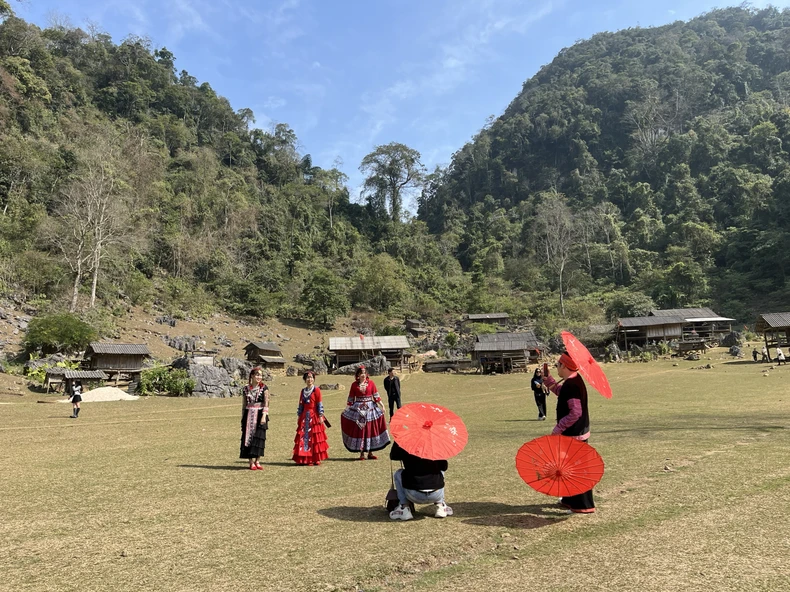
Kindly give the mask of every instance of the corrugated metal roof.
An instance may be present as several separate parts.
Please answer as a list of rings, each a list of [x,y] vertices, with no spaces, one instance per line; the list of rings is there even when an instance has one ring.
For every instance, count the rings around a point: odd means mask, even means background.
[[[276,344],[272,342],[251,342],[246,346],[245,346],[244,350],[250,349],[252,347],[256,349],[266,350],[271,351],[277,351],[282,352],[281,348]]]
[[[617,319],[620,327],[641,327],[665,325],[681,325],[686,322],[683,317],[675,316],[655,316],[653,317],[629,317]]]
[[[107,380],[107,375],[103,371],[97,370],[88,371],[84,370],[67,370],[64,374],[65,378],[70,379],[92,379]]]
[[[90,344],[86,350],[86,355],[91,351],[98,354],[141,355],[150,356],[150,352],[145,344],[104,343],[95,342]]]
[[[699,308],[684,308],[676,309],[654,310],[649,314],[652,316],[658,316],[681,317],[687,321],[715,319],[718,320],[734,320],[720,316],[711,309],[707,307],[701,307]]]
[[[790,327],[790,312],[781,312],[777,313],[764,313],[759,315],[758,326],[760,323],[759,319],[762,319],[767,328],[783,328]]]
[[[366,336],[363,340],[359,337],[330,337],[329,342],[329,351],[348,351],[381,350],[408,349],[410,345],[407,337],[399,335],[397,336]]]
[[[475,342],[474,344],[474,352],[511,351],[523,351],[527,350],[542,349],[536,343],[530,344],[523,340],[513,340],[509,341]]]
[[[526,331],[522,332],[505,332],[486,334],[478,334],[475,340],[479,343],[508,342],[522,342],[528,349],[542,348],[543,344],[538,340],[533,331]]]
[[[262,356],[258,356],[258,359],[263,362],[268,363],[280,363],[285,364],[286,362],[285,358],[281,357],[265,356],[260,355]]]
[[[57,367],[51,367],[46,369],[46,374],[49,375],[55,376],[56,375],[64,375],[68,369],[64,367],[59,367],[55,366]]]
[[[510,316],[506,313],[476,313],[474,314],[469,314],[465,315],[465,320],[475,321],[478,320],[491,320],[506,319]]]

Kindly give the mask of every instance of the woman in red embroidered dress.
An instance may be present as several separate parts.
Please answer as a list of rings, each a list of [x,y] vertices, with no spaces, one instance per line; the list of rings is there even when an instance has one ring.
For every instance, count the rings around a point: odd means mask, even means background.
[[[341,424],[342,436],[345,447],[351,452],[359,452],[359,460],[364,460],[366,450],[368,459],[373,460],[377,459],[373,452],[385,448],[390,442],[384,414],[384,407],[376,387],[372,380],[368,376],[364,366],[360,366],[355,373],[356,382],[352,384],[347,402],[347,406],[341,416]]]
[[[311,369],[302,376],[307,386],[301,390],[298,411],[298,420],[292,459],[299,465],[320,465],[322,461],[328,458],[328,446],[324,421],[324,413],[321,390],[315,386],[315,373]]]

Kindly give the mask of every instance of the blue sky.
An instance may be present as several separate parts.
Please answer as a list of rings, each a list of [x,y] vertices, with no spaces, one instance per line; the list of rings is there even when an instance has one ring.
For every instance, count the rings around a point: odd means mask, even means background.
[[[150,38],[156,48],[165,46],[177,56],[176,67],[210,83],[218,93],[228,98],[235,109],[249,107],[254,111],[258,128],[281,122],[289,124],[299,137],[301,153],[311,153],[315,165],[331,167],[338,157],[353,189],[360,184],[359,161],[377,145],[398,141],[419,150],[428,169],[449,163],[451,156],[485,124],[487,116],[500,114],[527,80],[562,49],[599,31],[659,25],[690,18],[727,3],[698,0],[639,1],[627,0],[93,0],[29,0],[13,6],[20,16],[43,27],[56,18],[84,28],[92,22],[119,42],[130,33]],[[770,2],[780,8],[790,5],[790,0]],[[770,3],[754,1],[751,6],[762,7]]]

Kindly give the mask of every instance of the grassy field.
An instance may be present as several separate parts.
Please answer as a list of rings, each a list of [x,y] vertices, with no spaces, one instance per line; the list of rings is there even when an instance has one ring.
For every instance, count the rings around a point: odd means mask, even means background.
[[[465,452],[449,462],[447,498],[456,515],[441,521],[423,513],[411,522],[390,522],[382,506],[390,481],[388,460],[358,463],[343,447],[338,426],[347,391],[326,393],[331,459],[319,467],[297,467],[290,461],[299,380],[280,378],[273,382],[272,418],[263,471],[248,471],[238,457],[240,399],[214,400],[155,398],[130,402],[84,403],[80,419],[69,420],[70,404],[36,404],[44,395],[0,396],[0,496],[0,591],[235,590],[579,590],[723,591],[790,590],[790,368],[771,369],[749,362],[720,360],[714,354],[711,369],[690,369],[704,362],[607,365],[615,395],[608,401],[591,391],[592,441],[606,462],[606,474],[596,490],[597,514],[568,516],[522,482],[514,468],[514,455],[523,442],[550,431],[552,421],[539,422],[526,375],[497,376],[405,375],[402,385],[404,401],[428,400],[448,406],[464,418],[471,436]]]

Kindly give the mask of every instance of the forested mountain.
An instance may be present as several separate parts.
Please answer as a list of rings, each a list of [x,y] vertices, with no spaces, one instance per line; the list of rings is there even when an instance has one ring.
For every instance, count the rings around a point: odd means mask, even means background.
[[[451,239],[464,268],[499,275],[523,289],[547,288],[578,296],[604,287],[624,287],[650,297],[660,306],[673,307],[711,302],[720,311],[750,322],[757,307],[790,307],[787,279],[790,260],[790,10],[733,8],[713,11],[691,21],[648,29],[636,28],[598,35],[564,50],[532,78],[505,111],[455,154],[448,170],[437,171],[421,201],[419,215],[433,233]]]
[[[342,171],[315,167],[286,123],[261,131],[249,109],[235,109],[211,88],[175,66],[175,55],[134,36],[116,44],[103,32],[56,25],[43,30],[20,19],[0,0],[0,292],[38,300],[39,306],[85,311],[155,303],[171,314],[205,314],[220,307],[237,314],[298,316],[328,323],[353,307],[393,315],[423,316],[504,310],[546,332],[661,306],[709,304],[748,323],[757,306],[786,308],[790,207],[790,10],[719,9],[687,23],[601,34],[565,50],[528,82],[508,109],[455,154],[449,168],[424,175],[418,151],[396,143],[378,147],[359,164],[366,177],[362,204],[351,203]],[[418,217],[404,220],[400,210],[407,191],[420,191]]]

